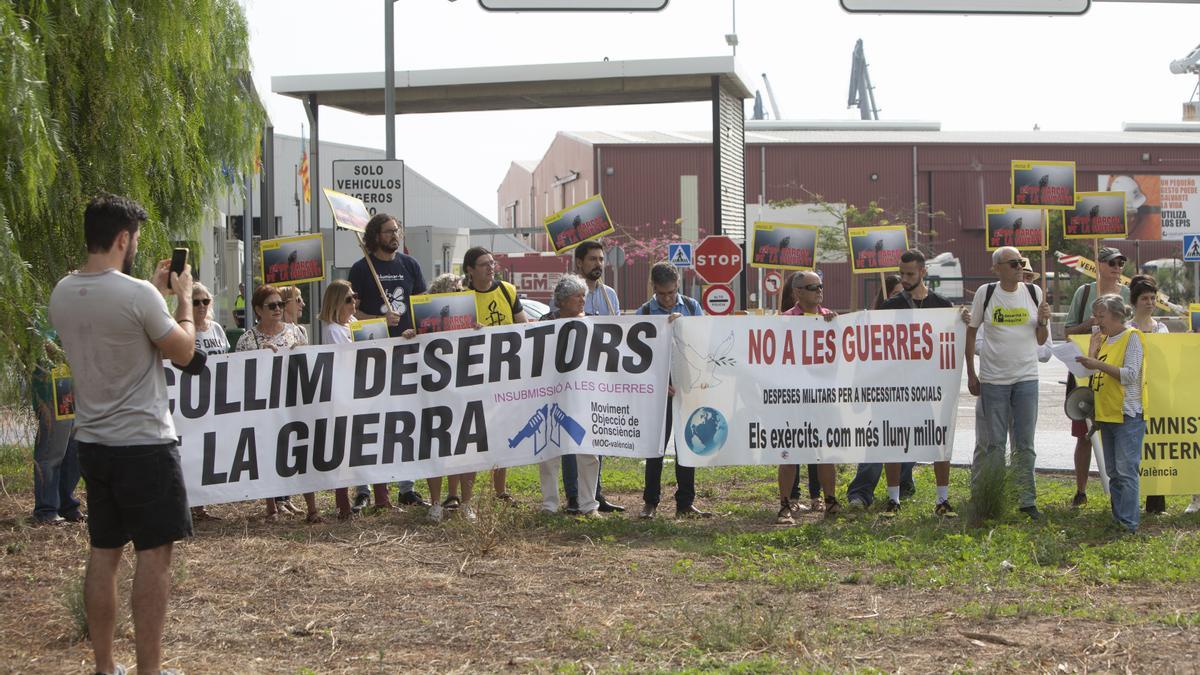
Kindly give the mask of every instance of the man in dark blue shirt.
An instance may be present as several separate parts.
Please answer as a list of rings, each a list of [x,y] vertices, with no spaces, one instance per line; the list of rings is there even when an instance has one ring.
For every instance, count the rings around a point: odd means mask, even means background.
[[[413,327],[410,299],[412,295],[428,292],[419,263],[412,257],[401,252],[402,232],[395,218],[385,213],[378,213],[367,223],[364,234],[364,243],[386,298],[381,296],[365,256],[351,267],[349,281],[360,302],[355,314],[356,319],[384,317],[388,320],[390,337],[399,337],[407,329]],[[399,481],[397,484],[400,504],[430,505],[413,489],[413,481]],[[390,508],[391,504],[387,497],[386,483],[376,487],[376,508]]]
[[[670,262],[658,262],[651,268],[650,279],[655,295],[638,309],[637,315],[666,315],[699,316],[703,314],[699,304],[695,299],[679,294],[679,272]],[[676,498],[676,517],[711,517],[712,513],[701,511],[694,506],[695,490],[695,468],[682,466],[677,460],[674,466],[677,483]],[[661,475],[664,462],[663,457],[647,458],[645,472],[644,505],[639,517],[643,519],[650,519],[655,516],[661,493]],[[670,438],[672,429],[672,400],[674,389],[669,384],[668,389],[666,426],[664,447]]]

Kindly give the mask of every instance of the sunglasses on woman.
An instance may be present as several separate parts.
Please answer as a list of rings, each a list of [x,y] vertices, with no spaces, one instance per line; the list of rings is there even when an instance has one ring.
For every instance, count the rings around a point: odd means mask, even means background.
[[[1126,259],[1122,258],[1115,258],[1107,261],[1107,264],[1111,267],[1123,267],[1126,263]]]
[[[346,297],[345,302],[346,304],[350,304],[358,300],[359,295],[355,294],[351,294]]]
[[[275,311],[280,310],[284,307],[286,303],[281,301],[277,302],[263,303],[265,308],[271,311]]]
[[[192,303],[194,307],[204,306],[208,307],[211,303],[211,298],[207,298],[203,299],[193,299]]]

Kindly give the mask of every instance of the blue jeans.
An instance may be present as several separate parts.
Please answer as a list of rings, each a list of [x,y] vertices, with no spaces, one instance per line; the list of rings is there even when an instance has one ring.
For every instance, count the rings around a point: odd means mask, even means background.
[[[51,519],[57,516],[70,517],[78,514],[80,503],[73,495],[80,478],[80,471],[72,420],[55,420],[53,411],[47,406],[36,411],[39,423],[34,446],[34,493],[35,503],[33,515],[36,520],[42,521]]]
[[[1012,479],[1017,491],[1019,506],[1023,508],[1035,506],[1036,496],[1034,469],[1036,458],[1033,442],[1038,413],[1038,380],[1027,380],[1008,385],[980,383],[981,390],[977,405],[982,407],[986,444],[977,446],[972,465],[972,485],[985,468],[1003,469],[1005,465],[1005,447],[1011,433],[1012,442],[1011,455]]]
[[[1132,416],[1125,415],[1122,423],[1098,422],[1097,426],[1101,437],[1105,467],[1109,480],[1112,513],[1115,521],[1131,532],[1135,532],[1139,524],[1140,515],[1139,508],[1140,462],[1146,425],[1143,415]]]
[[[873,503],[875,490],[885,467],[882,463],[860,463],[857,467],[856,475],[850,484],[847,491],[847,500],[858,499],[868,506]],[[913,469],[916,462],[902,462],[901,467],[900,485],[902,494],[907,495],[915,494],[915,485],[913,479]]]
[[[578,474],[576,458],[574,454],[566,454],[561,456],[561,468],[563,488],[569,502],[573,504],[578,504],[578,491],[577,486]],[[602,481],[598,472],[595,496],[597,501],[603,502],[602,487]],[[602,472],[603,457],[600,456],[600,469]]]

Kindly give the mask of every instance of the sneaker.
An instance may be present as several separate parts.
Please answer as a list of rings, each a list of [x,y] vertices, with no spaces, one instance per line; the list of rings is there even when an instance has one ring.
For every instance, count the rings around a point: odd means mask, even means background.
[[[362,494],[356,494],[350,511],[355,514],[360,514],[369,503],[370,495],[364,493]]]
[[[609,502],[606,500],[600,500],[598,510],[603,513],[618,512],[625,512],[625,507]]]
[[[468,504],[462,504],[459,509],[460,512],[463,517],[470,521],[476,521],[476,515],[472,507]]]
[[[456,496],[449,496],[441,503],[444,510],[453,511],[459,509],[461,502],[460,498]]]
[[[869,507],[864,500],[856,496],[848,499],[848,508],[856,511],[865,510]]]
[[[1088,501],[1087,495],[1081,492],[1077,492],[1072,499],[1071,508],[1080,508],[1086,505]]]
[[[598,507],[597,509],[581,514],[580,518],[592,520],[593,519],[603,519],[604,515]]]
[[[85,523],[87,520],[87,516],[79,511],[78,510],[64,514],[60,514],[68,523]],[[197,507],[203,514],[206,519],[211,520],[221,520],[221,518],[210,514],[204,510],[204,507]]]
[[[792,515],[792,510],[788,502],[783,502],[777,514],[775,523],[778,525],[794,525],[795,521]]]
[[[427,516],[428,519],[433,522],[441,522],[443,518],[444,510],[441,505],[433,505],[428,509]]]
[[[840,514],[842,509],[840,504],[835,497],[827,497],[825,500],[824,509],[826,518],[832,518]]]
[[[1198,496],[1194,496],[1191,502],[1185,509],[1185,513],[1190,514],[1200,512],[1200,495],[1196,495]]]
[[[886,518],[895,518],[899,513],[901,506],[899,502],[889,499],[889,500],[884,509],[880,515]]]
[[[68,520],[57,514],[47,517],[35,517],[34,521],[37,525],[44,526],[61,526],[66,524]]]
[[[641,510],[638,517],[643,520],[649,520],[654,518],[656,514],[657,504],[646,503]]]
[[[580,510],[578,504],[577,498],[568,498],[566,507],[564,509],[564,513],[571,515],[580,515]]]
[[[1042,520],[1042,516],[1036,506],[1031,506],[1027,507],[1021,507],[1019,510],[1027,515],[1032,522],[1039,522]]]
[[[704,519],[713,517],[714,513],[703,511],[693,505],[682,508],[677,508],[675,514],[677,519],[694,518]]]
[[[398,500],[399,504],[404,505],[409,505],[430,506],[429,502],[423,499],[421,495],[417,492],[411,490],[399,495]]]
[[[935,515],[945,518],[956,518],[959,516],[949,501],[947,500],[937,504],[934,509]]]

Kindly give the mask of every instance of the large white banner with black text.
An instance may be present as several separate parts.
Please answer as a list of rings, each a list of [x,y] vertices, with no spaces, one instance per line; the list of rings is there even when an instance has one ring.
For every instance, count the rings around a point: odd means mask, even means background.
[[[964,349],[965,326],[955,309],[856,312],[827,321],[821,317],[684,318],[675,322],[672,379],[676,390],[673,427],[680,464],[691,466],[948,460],[951,455]]]
[[[338,345],[303,347],[287,353],[247,352],[210,357],[202,374],[192,376],[168,367],[168,384],[190,504],[199,505],[299,493],[360,484],[409,480],[529,464],[572,452],[645,458],[662,455],[671,342],[667,317],[631,316],[557,321]]]

